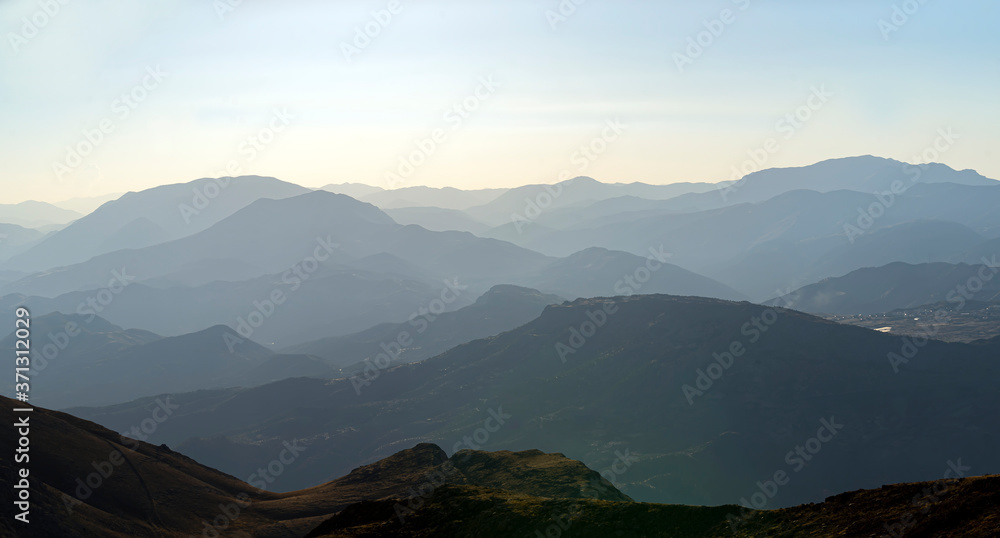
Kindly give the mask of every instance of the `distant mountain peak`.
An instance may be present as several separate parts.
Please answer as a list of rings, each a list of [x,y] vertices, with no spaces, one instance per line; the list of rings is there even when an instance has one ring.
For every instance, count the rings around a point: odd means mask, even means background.
[[[476,299],[475,304],[482,306],[500,304],[511,301],[523,301],[527,299],[546,299],[553,304],[562,302],[562,298],[556,295],[546,294],[532,288],[506,284],[495,285],[482,295]]]
[[[589,176],[578,176],[561,182],[558,184],[565,185],[571,185],[575,186],[588,185],[595,185],[603,183]]]

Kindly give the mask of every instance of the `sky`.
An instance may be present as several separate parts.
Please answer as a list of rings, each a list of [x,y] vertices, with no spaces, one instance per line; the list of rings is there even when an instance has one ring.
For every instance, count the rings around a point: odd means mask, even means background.
[[[203,0],[149,1],[5,0],[0,4],[0,157],[0,204],[33,199],[51,202],[228,175],[261,174],[308,186],[354,182],[394,188],[417,185],[481,188],[555,182],[566,175],[586,175],[607,182],[727,181],[759,168],[802,166],[830,158],[870,154],[910,162],[935,161],[1000,179],[1000,106],[1000,33],[994,28],[1000,8],[994,0],[877,0],[798,1],[788,0],[636,1],[623,0],[383,1]],[[952,141],[929,153],[942,132]]]

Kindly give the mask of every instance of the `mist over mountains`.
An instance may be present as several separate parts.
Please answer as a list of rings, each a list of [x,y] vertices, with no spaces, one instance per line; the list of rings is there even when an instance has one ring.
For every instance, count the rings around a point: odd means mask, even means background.
[[[234,180],[205,178],[184,184],[166,185],[139,192],[129,192],[115,200],[107,202],[91,213],[49,237],[26,252],[2,263],[4,268],[31,271],[38,271],[85,261],[98,255],[123,249],[135,249],[190,235],[205,229],[254,201],[263,198],[282,198],[308,192],[305,188],[271,178],[248,176]]]
[[[920,538],[1000,536],[1000,175],[996,2],[765,2],[409,1],[349,2],[132,2],[109,10],[66,0],[0,3],[7,51],[0,55],[0,110],[5,130],[0,222],[0,340],[8,368],[0,388],[1,537],[50,538],[709,538],[812,537]]]
[[[0,208],[0,306],[30,310],[33,353],[31,403],[37,405],[44,456],[55,462],[31,491],[54,514],[67,499],[79,501],[79,518],[54,518],[45,531],[90,534],[112,527],[172,536],[201,531],[188,521],[232,504],[247,516],[232,526],[258,536],[416,536],[432,532],[496,535],[547,528],[552,511],[585,504],[596,533],[670,528],[690,536],[817,531],[856,519],[855,497],[899,518],[910,483],[938,480],[947,462],[973,466],[964,476],[1000,474],[1000,401],[992,388],[1000,375],[1000,327],[991,315],[1000,303],[1000,182],[939,164],[911,164],[868,156],[824,161],[808,167],[764,170],[725,183],[604,183],[588,177],[508,189],[404,188],[391,190],[355,183],[331,184],[316,190],[268,177],[207,178],[124,194],[80,215],[36,203]],[[129,461],[84,499],[74,478],[113,449]],[[989,477],[952,484],[987,528],[991,517],[982,492],[996,481]],[[415,500],[438,511],[413,509],[413,519],[396,515]],[[428,475],[445,475],[428,494],[417,493]],[[7,350],[20,338],[13,328],[0,335]],[[937,324],[924,333],[913,331],[921,316]],[[948,529],[957,508],[950,504],[940,512]],[[157,408],[170,413],[144,432]],[[140,442],[116,435],[141,432]],[[282,472],[262,473],[275,460]]]

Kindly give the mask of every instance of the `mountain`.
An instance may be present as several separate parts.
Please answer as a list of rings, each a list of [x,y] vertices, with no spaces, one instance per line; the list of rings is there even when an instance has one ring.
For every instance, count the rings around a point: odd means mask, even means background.
[[[345,183],[341,184],[327,184],[320,189],[337,194],[343,194],[359,200],[365,196],[385,191],[382,188],[359,183]]]
[[[15,224],[0,223],[0,261],[7,259],[25,250],[43,239],[46,234],[36,229],[23,227]]]
[[[641,183],[624,184],[620,183],[606,184],[589,177],[577,177],[551,185],[527,185],[511,189],[490,202],[467,209],[467,213],[488,224],[498,226],[511,223],[519,217],[524,222],[530,222],[545,212],[576,205],[593,203],[601,200],[626,196],[657,200],[669,199],[687,193],[714,191],[718,186],[708,183],[677,183],[665,185],[652,185]]]
[[[14,224],[29,228],[35,228],[47,225],[68,223],[81,217],[80,213],[58,207],[48,203],[30,200],[15,204],[0,204],[0,223]]]
[[[606,223],[595,228],[552,229],[552,233],[529,237],[530,241],[518,243],[556,255],[563,256],[594,246],[617,249],[641,255],[652,245],[662,244],[675,256],[691,257],[691,262],[684,267],[696,264],[710,265],[727,260],[764,242],[787,236],[794,239],[843,234],[843,224],[857,219],[856,208],[871,202],[871,195],[846,191],[823,194],[805,190],[790,192],[757,204],[746,203],[718,209],[685,213],[660,214]]]
[[[832,277],[838,277],[860,268],[882,266],[893,262],[920,263],[946,262],[957,263],[969,258],[969,253],[978,250],[986,239],[962,224],[947,221],[915,220],[876,228],[852,240],[842,235],[823,236],[789,241],[779,239],[759,244],[727,263],[719,266],[712,276],[723,282],[737,281],[748,289],[755,298],[774,296],[777,291]],[[780,282],[775,280],[776,275],[783,277]]]
[[[524,247],[554,256],[564,256],[594,246],[616,249],[644,256],[650,247],[659,245],[672,254],[671,263],[721,282],[750,296],[753,300],[765,300],[775,295],[775,290],[794,289],[826,277],[840,276],[861,267],[900,261],[913,263],[970,261],[959,252],[977,241],[993,241],[1000,228],[1000,186],[974,186],[951,184],[916,184],[900,195],[885,199],[888,207],[873,194],[842,190],[825,193],[803,190],[787,192],[763,202],[738,204],[711,210],[681,213],[659,214],[607,220],[593,228],[575,227],[540,231],[526,225],[522,234],[515,233],[505,237]]]
[[[632,196],[621,196],[613,198],[604,199],[594,202],[587,202],[559,209],[544,212],[532,223],[559,229],[578,227],[590,227],[611,222],[623,220],[630,220],[644,216],[684,212],[672,209],[668,205],[672,199],[649,199]]]
[[[78,314],[66,314],[55,312],[44,314],[32,312],[31,327],[37,352],[34,356],[34,368],[38,373],[56,370],[68,364],[76,364],[85,366],[98,362],[104,357],[113,355],[126,349],[150,343],[163,337],[148,331],[137,329],[124,329],[98,316],[91,317]],[[15,333],[13,331],[0,340],[0,344],[14,350]],[[36,389],[46,390],[44,386],[40,386]],[[9,391],[13,386],[4,387]]]
[[[389,190],[385,190],[366,195],[361,200],[385,209],[393,209],[411,207],[436,207],[444,209],[463,210],[489,202],[506,193],[508,189],[490,189],[462,190],[451,187],[437,188],[422,186],[414,186]]]
[[[260,268],[258,276],[286,272],[304,263],[321,264],[344,263],[385,252],[443,278],[490,279],[528,272],[548,261],[546,257],[515,245],[492,239],[483,239],[464,232],[433,232],[417,226],[401,226],[376,207],[343,195],[316,191],[284,199],[259,199],[205,230],[180,239],[135,250],[121,250],[99,256],[83,263],[37,274],[5,287],[6,292],[51,296],[78,290],[95,289],[105,285],[110,275],[125,268],[139,281],[158,278],[193,264],[222,262]],[[227,278],[225,274],[203,270],[201,280],[188,280],[187,285],[200,285]]]
[[[528,286],[574,299],[585,297],[596,297],[635,293],[650,294],[690,295],[735,300],[747,299],[741,293],[721,283],[665,262],[673,256],[664,250],[652,248],[642,257],[624,252],[595,247],[549,262],[541,270],[515,281]]]
[[[972,186],[997,186],[1000,182],[983,176],[972,170],[957,171],[941,163],[911,164],[870,155],[826,160],[809,166],[766,169],[743,176],[740,180],[714,192],[688,195],[674,199],[671,206],[676,209],[696,207],[702,209],[708,209],[748,202],[761,202],[790,191],[804,189],[825,193],[840,190],[848,190],[867,193],[886,192],[891,191],[894,182],[900,182],[906,187],[918,184],[944,183]]]
[[[685,213],[668,206],[670,200],[652,200],[630,196],[622,196],[594,202],[590,200],[571,205],[542,212],[532,213],[533,219],[516,217],[506,223],[494,227],[478,235],[508,241],[517,244],[530,244],[536,241],[544,241],[546,236],[556,231],[597,228],[611,223],[631,221],[661,215]]]
[[[322,190],[339,194],[344,194],[356,199],[375,205],[385,210],[418,207],[433,207],[458,211],[489,202],[508,190],[501,188],[465,190],[451,187],[437,188],[422,186],[414,186],[388,190],[379,187],[356,183],[328,184]]]
[[[992,260],[1000,255],[1000,237],[998,237],[984,242],[978,245],[966,254],[964,261],[971,264],[984,263],[991,265],[997,265]],[[991,260],[986,262],[983,260]]]
[[[336,376],[338,371],[314,357],[298,355],[279,355],[243,337],[228,327],[218,326],[182,336],[164,338],[147,331],[122,328],[99,318],[57,313],[33,317],[34,334],[47,336],[35,340],[40,347],[28,376],[42,380],[33,386],[32,401],[53,408],[87,405],[107,405],[161,393],[236,386],[253,386],[291,377],[306,376]],[[15,337],[12,333],[0,342],[13,350]],[[4,392],[12,395],[12,384]]]
[[[472,304],[451,312],[417,317],[405,323],[385,323],[354,334],[317,340],[289,347],[284,352],[314,355],[326,359],[332,364],[345,367],[386,353],[382,346],[389,347],[393,354],[387,357],[398,363],[416,362],[439,354],[449,349],[476,339],[495,335],[522,325],[538,317],[547,305],[564,302],[560,296],[542,294],[536,290],[508,285],[497,285],[481,296]],[[400,341],[409,342],[402,346]]]
[[[68,293],[52,299],[13,293],[0,298],[0,309],[27,305],[36,316],[56,311],[98,315],[120,325],[147,329],[163,335],[175,336],[193,332],[215,325],[226,325],[263,344],[276,349],[323,337],[350,334],[387,321],[401,322],[438,300],[446,311],[470,303],[474,299],[463,291],[444,293],[450,288],[443,281],[429,282],[411,280],[390,274],[334,266],[319,267],[309,274],[299,267],[302,277],[293,270],[237,282],[219,281],[191,287],[149,285],[127,281],[134,275],[128,267],[122,280],[129,283],[124,287],[117,278],[100,290]],[[447,303],[440,299],[443,293],[452,300]]]
[[[235,178],[205,178],[186,183],[161,186],[138,192],[130,192],[113,201],[109,201],[64,229],[60,230],[29,250],[5,262],[2,267],[27,271],[38,271],[83,262],[95,256],[123,248],[139,248],[169,239],[176,239],[202,231],[256,200],[263,198],[284,198],[310,192],[305,188],[268,177],[243,176]]]
[[[381,252],[358,259],[345,262],[345,267],[386,275],[396,276],[411,280],[430,282],[439,281],[442,277],[434,272],[420,267],[399,257],[385,252]]]
[[[868,194],[871,199],[862,208],[875,201],[874,193],[888,193],[894,184],[911,199],[915,197],[914,187],[934,185],[939,188],[921,191],[935,193],[922,210],[911,213],[918,218],[947,220],[946,214],[954,214],[955,209],[967,207],[969,216],[981,214],[976,210],[988,207],[988,201],[973,201],[972,205],[954,203],[936,204],[941,199],[939,193],[946,193],[946,197],[963,196],[975,191],[961,187],[998,187],[1000,183],[969,170],[958,172],[940,164],[911,165],[897,161],[867,156],[824,161],[807,167],[764,170],[747,175],[737,182],[724,182],[717,184],[676,184],[679,188],[688,185],[688,192],[674,191],[667,197],[636,191],[614,198],[593,194],[581,201],[569,200],[561,194],[556,202],[541,208],[536,200],[533,208],[529,200],[537,198],[542,202],[553,196],[534,185],[523,196],[514,191],[507,196],[517,195],[522,207],[509,207],[509,214],[521,216],[490,221],[498,226],[485,235],[509,241],[554,255],[565,255],[566,251],[550,251],[542,246],[519,240],[519,236],[535,228],[562,230],[591,229],[617,222],[681,213],[693,213],[748,203],[760,203],[796,190],[806,190],[824,193],[845,190]],[[1000,235],[1000,229],[981,230],[970,223],[977,232],[992,236]],[[573,243],[576,248],[591,246]],[[482,208],[477,208],[477,215],[482,215]],[[963,192],[947,193],[950,189]],[[559,186],[548,188],[554,192]]]
[[[446,231],[451,230],[468,232],[482,236],[484,232],[490,229],[489,225],[478,221],[463,211],[451,209],[446,209],[435,207],[407,207],[394,209],[386,209],[385,212],[397,222],[406,225],[411,224],[418,225],[432,231]]]
[[[291,377],[308,376],[330,377],[336,374],[336,370],[311,357],[279,355],[242,336],[226,326],[215,326],[195,333],[164,338],[145,344],[128,348],[114,354],[106,354],[82,367],[66,364],[59,370],[46,371],[43,393],[52,394],[45,398],[45,404],[54,407],[89,405],[108,405],[154,394],[236,386],[253,386]]]
[[[788,303],[789,307],[808,312],[836,314],[869,314],[887,312],[898,309],[908,309],[945,301],[956,306],[972,301],[991,302],[1000,302],[1000,278],[996,278],[1000,265],[996,269],[983,265],[952,264],[944,263],[912,264],[896,262],[884,266],[860,269],[841,277],[831,278],[803,287],[780,299],[776,299],[766,303],[775,305]]]
[[[172,395],[181,407],[157,432],[160,438],[202,462],[240,476],[251,473],[289,438],[305,438],[311,457],[275,480],[274,487],[283,491],[312,486],[393,453],[401,445],[430,441],[457,450],[471,441],[477,449],[558,451],[595,469],[608,469],[628,451],[630,466],[613,481],[627,496],[640,501],[711,505],[733,503],[759,492],[755,484],[782,471],[794,478],[765,502],[767,509],[817,501],[837,492],[940,477],[942,463],[962,455],[981,474],[1000,472],[1000,439],[990,433],[1000,428],[1000,397],[993,388],[1000,372],[998,340],[967,344],[909,341],[896,336],[832,322],[790,310],[702,298],[640,295],[610,299],[588,299],[547,307],[540,317],[510,332],[464,344],[425,361],[338,380],[292,379],[253,388]],[[111,407],[75,410],[79,416],[119,429],[141,420],[151,398]]]
[[[98,252],[106,252],[123,249],[135,249],[168,241],[173,238],[169,232],[146,217],[140,217],[128,223],[120,229],[112,233],[103,241],[97,247]]]
[[[99,196],[91,197],[79,197],[56,202],[52,205],[65,209],[77,212],[83,215],[89,214],[105,203],[115,200],[122,196],[125,193],[112,193]]]

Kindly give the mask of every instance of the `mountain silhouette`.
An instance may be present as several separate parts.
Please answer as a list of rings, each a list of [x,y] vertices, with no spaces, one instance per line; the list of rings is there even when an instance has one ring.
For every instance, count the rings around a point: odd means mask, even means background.
[[[3,267],[27,271],[38,271],[83,262],[95,256],[123,248],[139,248],[167,239],[175,239],[193,234],[205,229],[259,198],[282,198],[310,192],[305,188],[273,178],[254,176],[242,176],[235,178],[205,178],[186,183],[160,186],[138,192],[131,192],[105,204],[42,241],[29,250],[5,262]],[[120,241],[111,241],[116,236]]]
[[[726,504],[753,493],[753,483],[780,470],[795,472],[795,480],[768,501],[768,508],[818,501],[833,493],[892,483],[936,479],[939,464],[959,454],[976,462],[977,474],[1000,471],[996,438],[979,433],[995,429],[1000,402],[990,387],[998,372],[996,341],[969,344],[914,341],[857,327],[842,325],[790,310],[701,298],[646,295],[607,299],[586,299],[548,307],[539,318],[514,330],[459,346],[425,361],[334,381],[294,379],[247,389],[174,395],[184,406],[162,430],[163,439],[202,462],[241,476],[292,432],[308,438],[315,458],[281,477],[274,486],[286,490],[311,486],[386,455],[398,443],[420,440],[450,447],[499,409],[515,418],[488,438],[487,449],[558,451],[600,470],[613,463],[615,450],[628,449],[640,459],[621,480],[629,497],[640,501],[692,504]],[[116,428],[135,422],[145,399],[126,407],[78,410],[85,417]],[[793,452],[829,424],[837,434],[823,433],[822,454],[805,461]],[[250,431],[260,441],[246,442]]]

